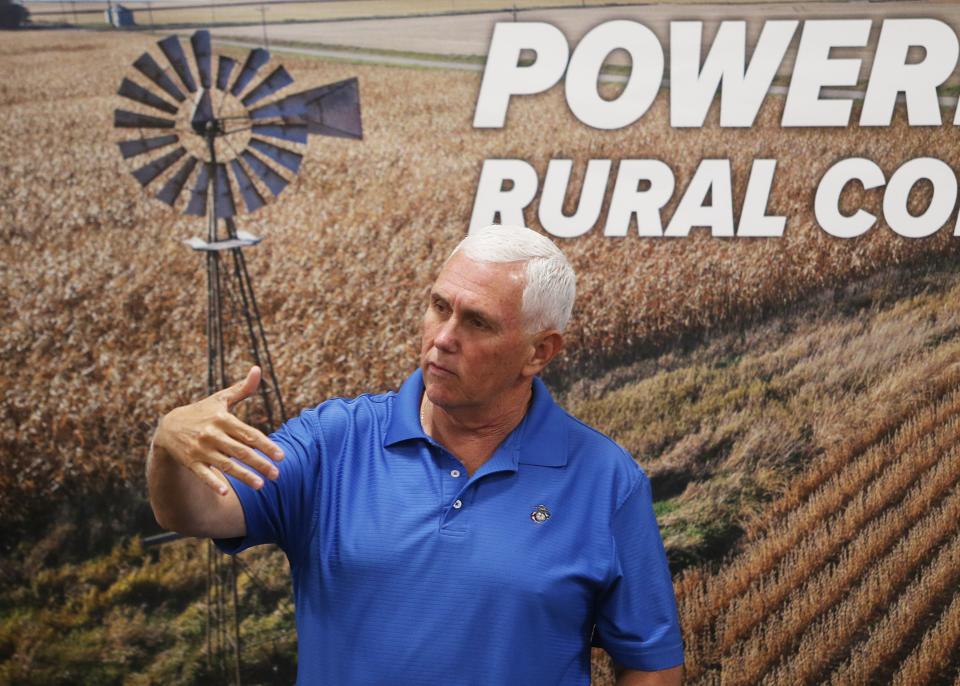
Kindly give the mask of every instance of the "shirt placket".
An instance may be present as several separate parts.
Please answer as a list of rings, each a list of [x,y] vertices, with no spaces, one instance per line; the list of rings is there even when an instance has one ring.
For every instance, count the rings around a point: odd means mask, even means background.
[[[469,478],[463,464],[447,451],[441,448],[441,470],[442,493],[444,501],[441,513],[441,531],[453,533],[466,532],[473,517],[475,494],[479,481],[494,473],[506,471],[517,472],[517,453],[511,441],[505,445],[500,446],[490,458]]]
[[[468,482],[467,471],[463,464],[446,450],[440,447],[440,459],[438,460],[439,476],[441,484],[441,515],[440,530],[447,533],[464,533],[467,529],[467,518],[463,516],[468,492],[467,486]]]

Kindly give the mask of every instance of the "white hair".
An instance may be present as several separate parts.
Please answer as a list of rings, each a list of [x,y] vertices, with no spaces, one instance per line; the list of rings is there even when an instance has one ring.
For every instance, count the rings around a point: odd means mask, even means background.
[[[549,329],[555,329],[562,332],[570,318],[576,294],[576,279],[574,271],[563,252],[546,237],[526,227],[515,226],[492,225],[472,232],[453,249],[447,261],[460,251],[474,261],[486,263],[500,263],[523,262],[525,266],[525,278],[521,310],[526,332],[533,333]]]

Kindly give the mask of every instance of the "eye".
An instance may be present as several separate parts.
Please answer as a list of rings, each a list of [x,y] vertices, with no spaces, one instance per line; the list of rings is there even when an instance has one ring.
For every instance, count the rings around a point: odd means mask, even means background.
[[[443,312],[446,311],[446,303],[442,300],[438,298],[434,298],[431,303],[432,307],[439,312]]]
[[[487,328],[486,322],[482,319],[478,317],[471,318],[471,322],[474,327],[479,329],[483,329]]]

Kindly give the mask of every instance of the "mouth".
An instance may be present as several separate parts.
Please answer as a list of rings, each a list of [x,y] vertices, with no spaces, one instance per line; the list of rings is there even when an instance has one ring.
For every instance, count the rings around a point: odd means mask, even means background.
[[[433,362],[427,362],[427,369],[428,373],[432,373],[441,376],[457,376],[454,372]]]

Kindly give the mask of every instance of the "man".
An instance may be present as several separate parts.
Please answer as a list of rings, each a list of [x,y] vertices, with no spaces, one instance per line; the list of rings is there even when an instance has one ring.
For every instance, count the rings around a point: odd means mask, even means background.
[[[681,683],[683,654],[670,576],[653,511],[649,481],[626,451],[556,406],[537,374],[560,352],[575,293],[574,273],[562,253],[546,238],[526,228],[490,227],[466,238],[451,254],[433,286],[423,323],[420,368],[395,392],[328,401],[288,422],[269,438],[232,416],[231,407],[256,390],[260,370],[253,368],[245,381],[194,404],[173,410],[160,421],[147,465],[151,502],[160,525],[189,535],[213,537],[230,554],[260,543],[275,542],[287,553],[293,578],[299,651],[298,684],[373,684],[588,685],[591,637],[614,657],[620,685]]]

